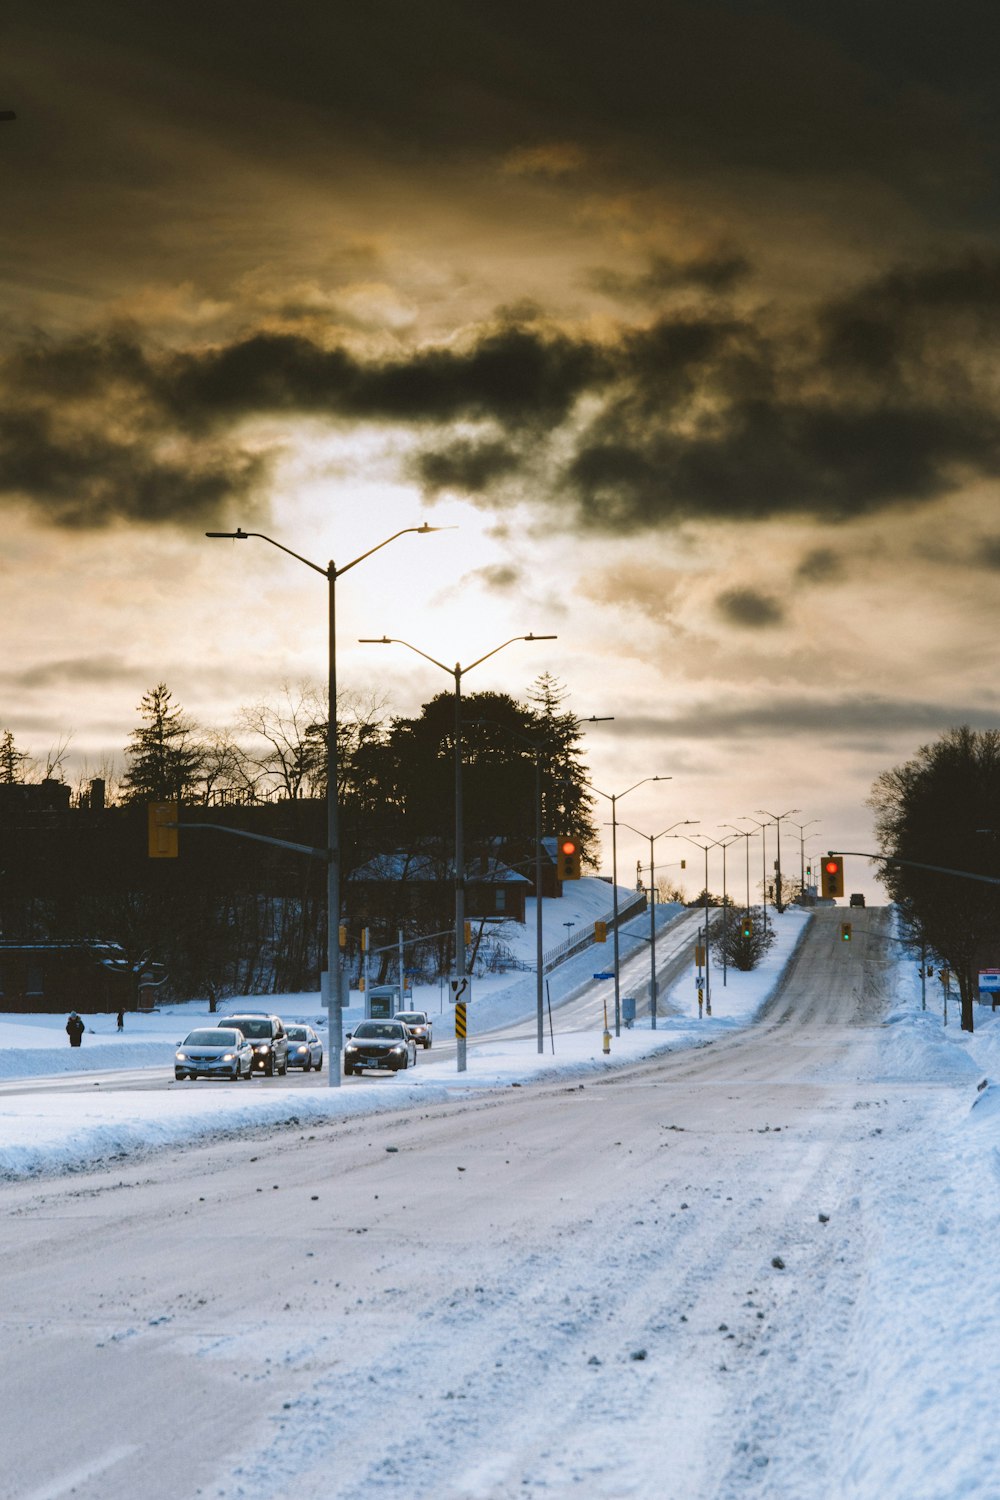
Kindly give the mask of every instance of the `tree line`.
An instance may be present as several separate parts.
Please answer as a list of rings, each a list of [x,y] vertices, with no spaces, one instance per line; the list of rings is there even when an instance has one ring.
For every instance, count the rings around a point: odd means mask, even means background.
[[[186,820],[249,829],[315,847],[325,847],[327,705],[323,693],[306,685],[240,711],[236,725],[224,731],[204,731],[179,705],[163,682],[144,693],[119,777],[106,767],[104,807],[92,807],[87,784],[77,787],[75,814],[59,823],[40,815],[3,816],[5,857],[0,875],[0,919],[7,940],[93,936],[120,943],[137,971],[153,956],[168,964],[174,996],[317,989],[326,946],[325,867],[322,862],[240,838],[222,838],[208,831],[184,832],[179,860],[146,859],[145,815],[149,801],[180,800]],[[562,706],[566,691],[547,673],[536,680],[523,703],[503,693],[462,696],[463,800],[467,859],[501,862],[533,877],[536,757],[540,774],[543,834],[573,833],[595,864],[598,845],[578,720]],[[353,872],[388,853],[431,855],[446,872],[454,833],[454,696],[442,692],[412,717],[391,715],[384,701],[347,694],[338,704],[338,776],[345,917],[350,924]],[[445,877],[417,915],[401,890],[385,889],[380,920],[384,935],[411,934],[416,921],[445,933],[451,924],[451,884]],[[31,761],[7,730],[0,737],[0,786],[29,780]],[[451,960],[448,936],[424,960],[445,969]],[[350,928],[350,947],[357,950],[356,923]]]

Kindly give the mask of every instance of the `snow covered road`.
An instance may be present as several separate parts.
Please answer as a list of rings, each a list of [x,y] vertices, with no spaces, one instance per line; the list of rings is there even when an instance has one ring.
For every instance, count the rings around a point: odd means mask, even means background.
[[[883,912],[859,915],[849,951],[839,944],[834,913],[818,913],[761,1022],[702,1047],[648,1059],[592,1080],[556,1080],[161,1155],[114,1169],[4,1187],[0,1494],[18,1500],[220,1497],[248,1500],[503,1500],[516,1496],[642,1497],[649,1500],[945,1499],[1000,1494],[1000,1471],[988,1400],[971,1411],[953,1377],[971,1356],[986,1390],[998,1365],[989,1317],[997,1282],[982,1251],[997,1216],[992,1137],[992,1088],[974,1120],[977,1074],[972,1059],[929,1033],[915,1060],[894,1028],[877,1026],[891,975]]]

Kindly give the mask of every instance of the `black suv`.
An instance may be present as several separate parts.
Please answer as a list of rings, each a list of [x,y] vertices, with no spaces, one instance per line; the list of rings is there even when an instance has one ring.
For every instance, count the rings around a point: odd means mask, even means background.
[[[249,1013],[229,1015],[218,1022],[218,1026],[240,1029],[253,1048],[253,1059],[252,1072],[260,1072],[272,1077],[276,1073],[283,1076],[287,1071],[288,1043],[282,1020],[275,1015]]]

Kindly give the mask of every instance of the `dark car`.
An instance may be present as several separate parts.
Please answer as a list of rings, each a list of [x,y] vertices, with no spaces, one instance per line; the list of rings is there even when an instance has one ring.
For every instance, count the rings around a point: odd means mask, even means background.
[[[204,1077],[220,1077],[238,1081],[241,1077],[250,1078],[253,1064],[253,1049],[240,1029],[233,1027],[200,1029],[191,1032],[178,1046],[175,1056],[175,1079],[179,1081]]]
[[[432,1045],[432,1021],[427,1012],[420,1010],[395,1012],[394,1019],[402,1022],[407,1028],[416,1041],[426,1050],[430,1049]]]
[[[279,1016],[264,1014],[233,1014],[218,1022],[219,1027],[239,1027],[253,1047],[253,1071],[271,1076],[276,1073],[284,1076],[287,1070],[288,1044],[283,1024]]]
[[[344,1076],[368,1069],[397,1071],[416,1064],[416,1045],[406,1026],[399,1020],[363,1020],[348,1037],[344,1052]]]
[[[852,907],[865,907],[866,903],[865,897],[863,893],[852,893],[849,898],[849,905]]]
[[[311,1025],[292,1025],[286,1026],[286,1036],[288,1044],[287,1067],[300,1067],[307,1073],[313,1067],[317,1072],[322,1070],[324,1053],[323,1044]]]

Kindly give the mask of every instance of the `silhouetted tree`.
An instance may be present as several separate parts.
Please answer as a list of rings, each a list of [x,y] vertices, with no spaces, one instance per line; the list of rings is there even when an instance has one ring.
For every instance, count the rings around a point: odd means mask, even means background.
[[[973,1002],[978,989],[977,968],[990,944],[996,945],[1000,931],[1000,887],[914,866],[931,865],[1000,878],[1000,730],[977,731],[964,726],[951,730],[934,744],[922,746],[913,759],[878,776],[870,797],[879,848],[887,860],[911,861],[915,864],[884,863],[879,874],[912,931],[921,933],[928,946],[945,960],[957,978],[961,997],[962,1029],[974,1030]]]
[[[126,751],[127,765],[122,784],[124,801],[131,802],[179,798],[198,782],[203,760],[203,749],[195,740],[195,725],[172,700],[172,694],[163,682],[143,696],[138,710],[145,722],[131,734]]]

